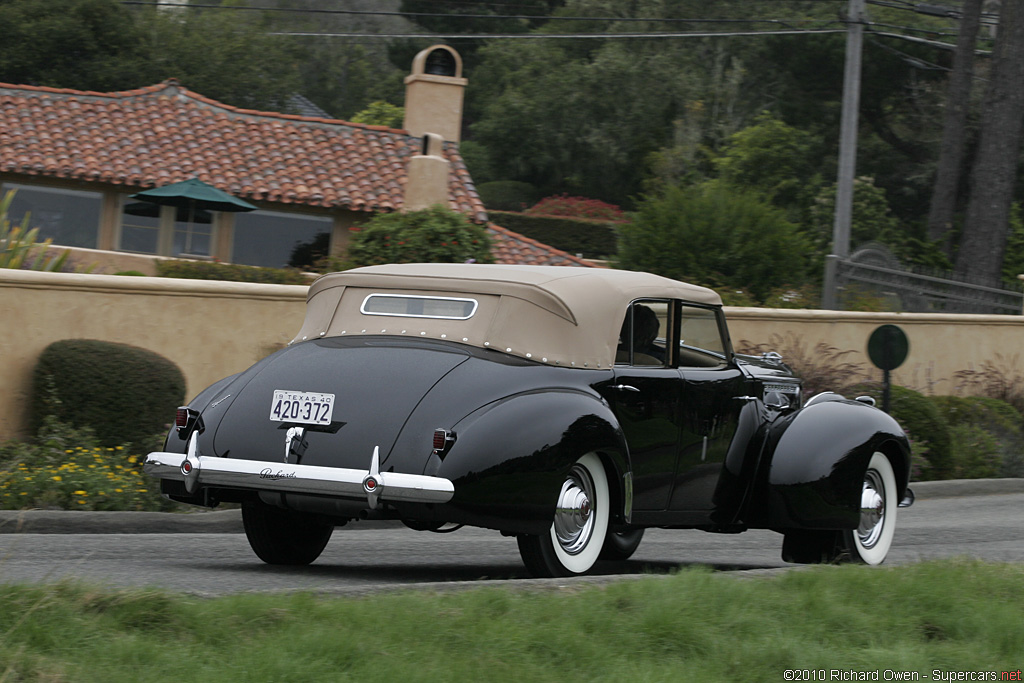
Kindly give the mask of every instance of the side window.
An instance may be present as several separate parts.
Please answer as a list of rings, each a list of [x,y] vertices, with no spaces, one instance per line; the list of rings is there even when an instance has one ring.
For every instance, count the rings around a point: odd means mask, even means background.
[[[679,365],[693,367],[715,367],[726,363],[725,348],[714,310],[684,304],[681,308],[680,322]]]
[[[669,301],[659,300],[641,300],[630,305],[626,312],[621,329],[615,362],[619,364],[655,367],[668,365],[670,361],[669,354],[672,325],[672,308]]]

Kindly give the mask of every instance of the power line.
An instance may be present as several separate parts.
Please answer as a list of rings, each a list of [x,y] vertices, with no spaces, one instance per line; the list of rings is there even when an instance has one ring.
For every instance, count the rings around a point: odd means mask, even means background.
[[[476,34],[458,33],[454,34],[434,33],[409,33],[377,34],[330,32],[270,32],[269,35],[288,36],[355,38],[428,38],[452,40],[461,39],[471,40],[486,39],[623,39],[733,37],[819,34],[838,34],[845,33],[846,29],[791,29],[748,31],[659,32],[627,33],[572,33],[568,34],[524,33],[499,34],[495,33]]]
[[[952,68],[936,64],[908,54],[902,51],[887,45],[878,40],[870,40],[871,44],[885,51],[898,56],[905,62],[916,68],[927,70],[938,70],[948,72],[953,72]]]
[[[405,12],[378,10],[357,10],[306,8],[258,7],[250,6],[228,6],[194,3],[183,5],[165,0],[122,0],[121,4],[126,5],[161,7],[171,7],[181,9],[206,9],[228,11],[285,12],[296,14],[314,14],[406,17],[459,19],[522,20],[627,23],[753,24],[762,23],[788,26],[801,25],[821,25],[825,26],[840,23],[836,20],[772,19],[738,19],[614,17],[592,16],[558,16],[513,14],[505,15],[416,12]]]
[[[904,0],[866,0],[867,4],[891,8],[905,11],[909,11],[930,16],[959,20],[962,15],[962,8],[950,6],[908,2]],[[980,15],[983,23],[994,25],[998,23],[999,15],[996,13],[984,12]]]
[[[612,17],[557,17],[553,16],[416,13],[375,10],[359,10],[238,6],[226,6],[207,4],[194,4],[182,5],[164,0],[122,0],[121,4],[132,5],[237,11],[262,11],[310,14],[359,15],[381,16],[482,19],[510,19],[618,23],[679,24],[766,24],[784,27],[779,29],[738,31],[667,31],[663,32],[577,33],[379,33],[292,31],[276,31],[269,34],[279,36],[347,38],[351,39],[387,39],[430,38],[454,40],[519,39],[607,39],[741,37],[844,33],[846,28],[826,28],[844,22],[836,20],[664,18]],[[866,22],[866,28],[876,35],[901,39],[942,49],[954,49],[954,45],[873,29],[878,27],[952,37],[956,32],[910,26]],[[913,11],[919,6],[905,0],[865,0],[869,3]],[[461,2],[457,4],[492,5],[513,3]],[[835,4],[839,0],[815,0]],[[806,28],[795,28],[802,23]],[[990,54],[979,50],[977,54]]]
[[[874,31],[869,29],[870,35],[893,38],[946,50],[952,51],[956,49],[956,45],[921,38],[914,36],[910,36],[903,34],[880,31]],[[975,55],[986,56],[991,56],[991,51],[981,50],[975,50]]]

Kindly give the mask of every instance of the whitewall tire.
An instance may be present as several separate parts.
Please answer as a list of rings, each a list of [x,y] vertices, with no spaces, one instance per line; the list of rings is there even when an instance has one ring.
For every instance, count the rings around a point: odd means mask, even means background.
[[[548,532],[539,536],[523,535],[518,537],[520,553],[529,572],[535,577],[549,577],[579,575],[588,572],[600,556],[608,530],[610,497],[607,475],[599,457],[593,453],[588,453],[579,459],[569,471],[558,494],[553,522]]]
[[[889,551],[894,537],[898,504],[897,489],[894,471],[888,459],[884,454],[876,452],[872,456],[865,472],[862,486],[860,510],[860,523],[858,528],[843,532],[851,561],[872,565],[882,564]]]

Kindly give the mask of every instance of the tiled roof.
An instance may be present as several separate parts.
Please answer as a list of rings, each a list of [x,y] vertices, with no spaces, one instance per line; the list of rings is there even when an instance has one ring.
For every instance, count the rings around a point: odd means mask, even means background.
[[[199,95],[172,81],[130,91],[106,93],[0,83],[0,172],[121,185],[130,191],[196,178],[243,199],[371,212],[401,210],[408,158],[421,150],[421,139],[400,130],[323,118],[238,109]],[[490,223],[487,227],[494,240],[494,258],[499,263],[592,266],[586,261]],[[443,151],[451,164],[450,207],[483,224],[488,218],[456,145],[446,144]]]
[[[131,91],[108,93],[5,84],[0,83],[0,172],[107,183],[138,190],[196,177],[235,196],[250,200],[375,212],[395,211],[402,208],[408,158],[421,150],[421,140],[400,130],[327,119],[239,109],[199,95],[171,81]],[[480,222],[486,221],[486,212],[455,144],[445,144],[444,154],[451,163],[450,207]]]
[[[549,265],[595,267],[592,263],[492,223],[486,227],[493,241],[492,253],[496,263],[527,265]]]

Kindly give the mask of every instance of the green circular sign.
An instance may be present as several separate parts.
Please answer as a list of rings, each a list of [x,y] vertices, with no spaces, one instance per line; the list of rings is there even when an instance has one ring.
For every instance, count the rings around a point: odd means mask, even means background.
[[[873,364],[880,369],[887,371],[896,369],[906,360],[909,350],[909,341],[903,330],[895,325],[887,324],[876,328],[868,340],[868,355]]]

